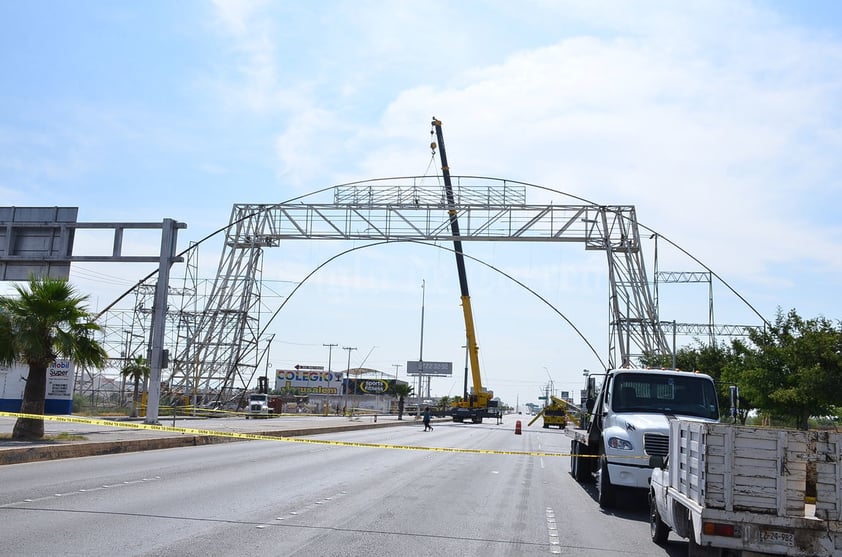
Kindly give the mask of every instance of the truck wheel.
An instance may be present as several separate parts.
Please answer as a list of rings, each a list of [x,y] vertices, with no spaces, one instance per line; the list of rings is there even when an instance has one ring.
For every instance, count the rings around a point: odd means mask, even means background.
[[[604,509],[613,509],[616,505],[616,487],[611,484],[608,470],[607,459],[603,454],[600,458],[600,467],[598,483],[598,502],[600,507]]]
[[[705,546],[702,546],[696,543],[692,517],[688,516],[688,557],[720,557],[724,554],[724,550],[717,548]]]
[[[664,545],[668,537],[669,529],[666,524],[662,521],[657,508],[657,504],[655,499],[654,492],[650,489],[649,496],[649,507],[650,529],[650,535],[653,542],[659,545]]]
[[[571,473],[576,481],[579,483],[585,483],[592,479],[590,469],[590,462],[582,456],[581,449],[581,444],[577,441],[571,441]]]
[[[576,480],[580,483],[593,482],[593,477],[591,471],[591,460],[582,454],[581,445],[578,444],[576,459]]]

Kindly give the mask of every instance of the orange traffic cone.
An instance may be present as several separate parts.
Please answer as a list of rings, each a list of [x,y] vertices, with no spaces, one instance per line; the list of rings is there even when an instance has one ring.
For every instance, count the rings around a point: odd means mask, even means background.
[[[518,435],[522,434],[521,427],[521,421],[519,420],[516,421],[515,429],[514,433],[517,435]]]

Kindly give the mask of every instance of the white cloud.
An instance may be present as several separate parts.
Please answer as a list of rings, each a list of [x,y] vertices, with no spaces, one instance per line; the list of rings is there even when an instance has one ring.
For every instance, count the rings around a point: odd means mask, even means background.
[[[842,90],[841,45],[812,40],[799,31],[785,28],[769,16],[744,7],[738,17],[719,24],[720,11],[670,18],[669,24],[648,25],[646,33],[617,37],[574,37],[543,48],[515,53],[500,63],[461,74],[444,90],[424,86],[402,92],[386,109],[379,128],[366,133],[402,139],[402,151],[391,144],[369,155],[361,168],[387,176],[419,165],[423,148],[408,144],[410,135],[433,113],[444,120],[450,165],[453,173],[501,176],[556,187],[601,203],[634,203],[640,220],[675,240],[724,275],[747,275],[758,281],[784,260],[803,259],[831,263],[827,255],[839,250],[841,238],[811,214],[823,208],[811,205],[810,194],[827,190],[827,180],[838,174],[839,128],[837,101]]]

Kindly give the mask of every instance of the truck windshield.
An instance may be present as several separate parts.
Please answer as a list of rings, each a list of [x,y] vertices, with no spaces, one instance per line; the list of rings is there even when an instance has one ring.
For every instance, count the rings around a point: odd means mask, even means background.
[[[664,375],[626,373],[615,376],[612,397],[612,407],[615,412],[654,412],[714,419],[719,419],[718,402],[713,383],[706,378],[690,374],[684,375]]]

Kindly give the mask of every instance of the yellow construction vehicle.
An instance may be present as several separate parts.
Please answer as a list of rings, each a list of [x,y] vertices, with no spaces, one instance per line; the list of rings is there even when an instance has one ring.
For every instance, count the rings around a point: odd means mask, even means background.
[[[467,348],[470,361],[473,384],[472,392],[468,393],[466,384],[463,400],[453,405],[450,413],[455,423],[469,420],[474,423],[481,423],[484,417],[495,417],[499,419],[501,410],[497,402],[493,398],[493,392],[485,389],[482,384],[479,366],[478,349],[469,293],[455,200],[445,149],[441,121],[433,117],[432,124],[435,130],[442,168],[445,192],[456,260],[466,332]],[[435,148],[436,142],[431,146]]]
[[[543,417],[543,427],[547,428],[554,426],[560,429],[565,429],[570,419],[570,410],[578,410],[572,405],[565,400],[552,396],[550,396],[551,402],[535,415],[528,425],[531,426],[539,417]]]

